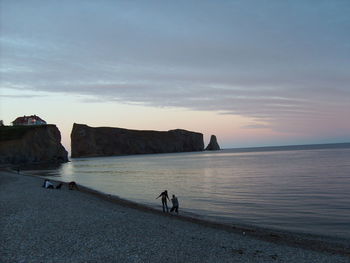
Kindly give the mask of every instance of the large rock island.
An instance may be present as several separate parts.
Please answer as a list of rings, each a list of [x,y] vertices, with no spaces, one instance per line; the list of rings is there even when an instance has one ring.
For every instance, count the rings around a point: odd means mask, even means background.
[[[139,154],[162,153],[187,152],[194,151],[203,151],[204,147],[203,134],[179,129],[167,131],[133,130],[120,128],[102,127],[93,128],[83,124],[78,124],[74,123],[71,135],[71,157],[92,157],[103,156],[124,155]]]
[[[54,125],[32,125],[27,126],[0,126],[0,164],[8,164],[12,165],[40,163],[60,163],[68,161],[68,153],[62,145],[61,142],[61,136],[58,128]]]

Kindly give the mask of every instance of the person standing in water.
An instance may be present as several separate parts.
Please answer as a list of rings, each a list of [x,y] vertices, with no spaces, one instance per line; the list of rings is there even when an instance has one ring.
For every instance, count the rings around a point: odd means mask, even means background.
[[[170,212],[171,212],[175,211],[178,215],[178,209],[179,205],[177,197],[174,195],[172,195],[172,199],[171,199],[173,207],[171,208]]]
[[[170,200],[168,196],[167,190],[166,190],[160,194],[156,199],[159,199],[157,198],[161,197],[162,203],[163,212],[165,212],[165,208],[166,208],[166,212],[169,212],[167,204],[167,198],[170,202]]]

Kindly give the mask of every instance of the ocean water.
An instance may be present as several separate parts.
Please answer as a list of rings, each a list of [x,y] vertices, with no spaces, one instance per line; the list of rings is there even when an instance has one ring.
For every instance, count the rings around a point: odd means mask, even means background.
[[[87,158],[74,159],[55,170],[43,171],[47,177],[55,176],[64,181],[73,181],[100,191],[161,209],[160,200],[155,198],[166,188],[170,195],[177,194],[180,204],[180,212],[193,213],[203,218],[226,223],[250,225],[268,228],[350,239],[350,144],[336,146],[264,148],[185,153],[125,156],[119,157]]]

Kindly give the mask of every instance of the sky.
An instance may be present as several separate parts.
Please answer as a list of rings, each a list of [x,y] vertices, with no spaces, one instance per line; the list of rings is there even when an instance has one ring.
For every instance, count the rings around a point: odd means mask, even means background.
[[[350,142],[350,0],[288,0],[284,1],[276,0],[156,1],[82,0],[68,1],[62,0],[22,1],[0,0],[0,119],[9,126],[16,117],[35,114],[50,123],[56,124],[61,132],[63,145],[70,150],[70,134],[73,123],[83,123],[93,127],[105,126],[149,130],[167,130],[180,128],[203,133],[206,145],[211,134],[215,134],[222,148],[319,143]]]

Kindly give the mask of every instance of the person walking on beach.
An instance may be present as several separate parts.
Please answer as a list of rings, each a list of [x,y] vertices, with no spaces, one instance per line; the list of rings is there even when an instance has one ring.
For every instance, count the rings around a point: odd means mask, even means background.
[[[170,212],[171,212],[175,211],[178,215],[178,209],[179,205],[177,197],[174,195],[172,195],[172,199],[171,199],[173,207],[171,208]]]
[[[166,208],[166,212],[169,212],[167,204],[167,198],[170,202],[170,200],[168,196],[167,190],[166,190],[160,194],[156,199],[159,199],[157,198],[161,197],[162,203],[163,212],[165,212],[165,208]]]

